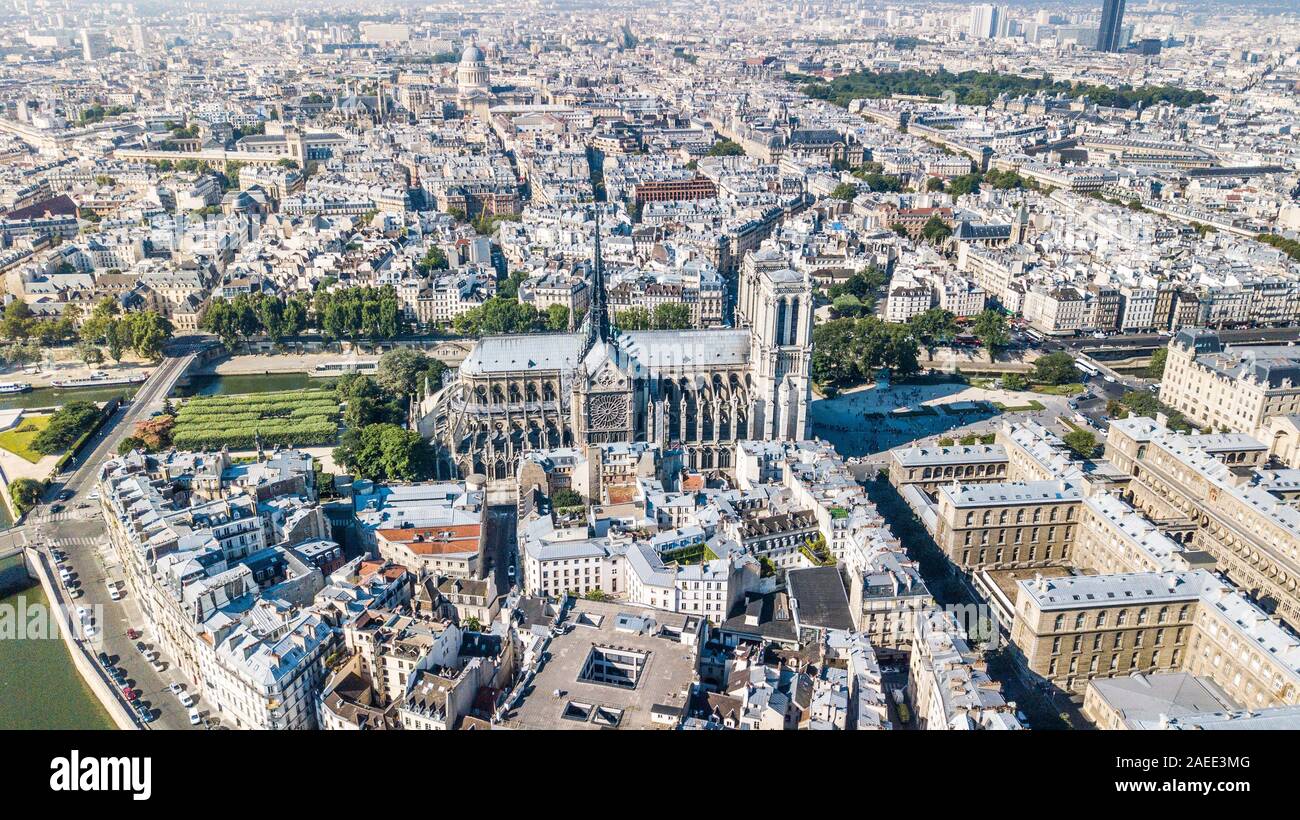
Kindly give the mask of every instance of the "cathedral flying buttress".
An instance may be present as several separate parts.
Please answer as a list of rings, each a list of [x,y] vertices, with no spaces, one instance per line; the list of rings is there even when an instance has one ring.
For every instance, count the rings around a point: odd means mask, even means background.
[[[593,301],[580,332],[482,337],[445,386],[427,385],[415,404],[414,421],[421,432],[437,449],[439,479],[481,474],[495,481],[514,476],[520,457],[528,451],[613,442],[649,441],[682,453],[683,464],[696,469],[730,470],[736,441],[746,439],[803,438],[807,436],[813,303],[811,281],[776,254],[760,251],[747,256],[740,273],[735,329],[618,332],[610,326],[598,228],[591,284]]]

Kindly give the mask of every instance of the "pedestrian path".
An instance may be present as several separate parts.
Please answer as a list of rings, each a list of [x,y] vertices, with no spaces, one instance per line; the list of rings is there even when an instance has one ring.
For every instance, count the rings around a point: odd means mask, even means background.
[[[64,548],[77,547],[88,547],[98,545],[102,540],[102,536],[81,536],[66,538],[61,537],[51,539],[52,543],[56,546]]]

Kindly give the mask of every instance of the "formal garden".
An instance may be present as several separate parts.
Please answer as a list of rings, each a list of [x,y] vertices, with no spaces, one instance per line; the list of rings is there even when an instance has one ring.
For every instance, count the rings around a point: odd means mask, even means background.
[[[250,449],[259,442],[264,446],[308,446],[334,443],[338,437],[340,406],[333,389],[309,388],[266,393],[232,394],[192,398],[185,402],[177,413],[170,437],[172,444],[179,449],[221,448]]]

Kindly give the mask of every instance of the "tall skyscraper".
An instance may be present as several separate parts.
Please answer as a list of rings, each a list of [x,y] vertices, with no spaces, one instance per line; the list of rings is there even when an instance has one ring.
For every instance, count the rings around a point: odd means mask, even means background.
[[[83,60],[90,62],[96,60],[100,55],[96,35],[87,28],[80,29],[80,38]]]
[[[1122,21],[1125,8],[1125,0],[1103,0],[1102,14],[1098,32],[1098,38],[1096,50],[1108,52],[1115,52],[1120,50],[1122,42]]]
[[[997,35],[998,8],[991,4],[972,5],[970,12],[969,35],[972,39],[988,39]]]

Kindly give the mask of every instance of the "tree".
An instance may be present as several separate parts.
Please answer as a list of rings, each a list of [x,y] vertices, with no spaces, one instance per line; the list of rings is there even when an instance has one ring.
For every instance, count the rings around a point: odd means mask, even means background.
[[[945,183],[940,177],[930,177],[925,184],[925,190],[928,192],[943,192],[945,189]]]
[[[551,498],[551,504],[554,509],[561,509],[570,507],[583,506],[583,501],[582,496],[576,491],[569,488],[561,488],[554,493]]]
[[[616,312],[614,319],[615,326],[621,330],[628,331],[651,330],[653,322],[652,315],[648,310],[642,307],[633,307],[628,309]]]
[[[1091,458],[1097,447],[1097,441],[1095,435],[1085,430],[1074,430],[1063,437],[1063,441],[1069,449],[1081,458]]]
[[[28,478],[18,478],[9,484],[10,495],[16,510],[21,516],[34,508],[39,503],[45,487],[41,482]]]
[[[172,431],[175,425],[175,417],[168,415],[161,415],[153,418],[137,422],[134,431],[132,438],[138,439],[148,451],[155,452],[169,448],[172,443]]]
[[[379,361],[376,374],[378,385],[392,396],[398,398],[404,398],[416,392],[427,376],[435,371],[438,381],[445,366],[422,351],[409,348],[397,348],[383,354]]]
[[[127,329],[129,329],[129,345],[138,355],[156,362],[161,359],[164,346],[172,338],[174,330],[169,320],[153,310],[130,314],[125,320]]]
[[[1059,351],[1039,357],[1034,363],[1034,380],[1043,384],[1056,385],[1067,384],[1079,381],[1080,376],[1072,356],[1064,351]]]
[[[723,139],[714,144],[707,153],[708,156],[743,156],[745,152],[742,146],[737,142],[727,139]]]
[[[973,173],[953,178],[948,185],[948,191],[954,198],[964,195],[978,193],[982,176],[977,173]]]
[[[832,306],[837,317],[855,317],[859,315],[863,312],[863,303],[859,298],[851,294],[845,294],[833,299]]]
[[[47,425],[32,441],[31,449],[44,455],[54,454],[64,451],[96,423],[101,416],[101,411],[94,403],[85,401],[71,401],[55,412]]]
[[[227,348],[233,350],[237,345],[262,329],[262,324],[258,315],[258,306],[249,294],[241,293],[231,300],[218,297],[212,300],[205,309],[199,321],[199,328],[216,334]]]
[[[107,346],[109,356],[116,362],[120,362],[127,345],[127,333],[121,322],[116,317],[107,321],[104,326],[104,340]]]
[[[472,632],[482,632],[482,625],[478,618],[472,616],[467,618],[464,624],[465,630]]]
[[[518,299],[519,287],[528,277],[526,272],[518,270],[509,274],[506,279],[498,283],[496,295],[497,297],[509,300],[514,300]]]
[[[88,342],[80,342],[76,347],[78,357],[89,367],[103,362],[104,358],[103,354],[99,347]]]
[[[958,331],[954,313],[940,308],[933,308],[911,318],[908,323],[914,336],[921,345],[926,348],[930,358],[934,357],[935,349],[950,342]]]
[[[813,328],[812,370],[816,381],[824,385],[845,385],[855,383],[863,377],[855,350],[856,338],[856,320],[849,318],[830,320]]]
[[[41,346],[32,341],[18,342],[6,346],[0,350],[0,358],[10,365],[21,366],[41,360],[42,353]]]
[[[833,198],[848,202],[852,201],[857,195],[857,191],[856,187],[849,183],[841,183],[829,194]]]
[[[871,191],[896,193],[902,191],[904,187],[902,179],[898,176],[882,174],[879,170],[868,170],[867,165],[852,172],[854,176],[864,182]],[[881,168],[879,163],[869,163],[875,169]]]
[[[942,218],[937,215],[933,215],[927,220],[922,229],[922,236],[929,242],[933,244],[937,244],[951,237],[953,232],[951,228]]]
[[[873,316],[859,319],[844,318],[832,320],[814,328],[812,362],[814,379],[821,385],[836,387],[854,383],[870,378],[881,368],[888,368],[895,376],[908,376],[918,371],[919,365],[917,357],[918,345],[907,325],[885,323]]]
[[[341,377],[335,384],[335,394],[338,401],[345,406],[343,420],[349,428],[355,429],[374,424],[387,423],[400,423],[404,421],[406,404],[403,399],[383,388],[375,377],[365,374],[350,373]]]
[[[1146,369],[1145,375],[1149,379],[1157,381],[1163,378],[1163,374],[1166,366],[1168,349],[1163,347],[1157,349],[1153,354],[1149,363]]]
[[[1028,388],[1028,383],[1023,375],[1016,373],[1007,373],[1001,380],[1003,389],[1014,391],[1022,391]]]
[[[691,328],[693,324],[689,306],[683,303],[663,303],[655,306],[652,323],[655,330],[681,330]]]
[[[887,274],[873,263],[859,270],[844,282],[833,285],[828,291],[828,296],[833,300],[845,294],[853,295],[865,303],[870,300],[873,304],[875,294],[888,283]]]
[[[972,324],[972,329],[992,358],[998,350],[1006,346],[1010,340],[1010,334],[1007,319],[1001,312],[993,309],[986,309],[976,316]]]
[[[0,320],[0,331],[6,339],[26,339],[31,335],[32,326],[35,321],[31,307],[24,301],[17,299],[5,307],[3,320]]]
[[[127,436],[120,441],[116,450],[118,455],[125,455],[134,450],[146,450],[146,443],[140,438],[133,436]]]
[[[314,307],[318,326],[328,339],[391,339],[406,332],[410,328],[393,286],[387,285],[378,288],[366,286],[327,291],[317,290]]]
[[[433,475],[434,461],[432,449],[418,432],[405,429],[395,424],[381,423],[348,430],[341,439],[340,446],[333,451],[334,460],[360,477],[377,481],[389,480],[406,481],[426,480]]]
[[[534,306],[517,301],[513,296],[509,298],[498,295],[487,300],[481,305],[457,316],[453,321],[453,327],[457,333],[468,336],[527,333],[542,329],[543,323],[540,315]]]
[[[448,258],[441,248],[435,246],[431,246],[423,258],[417,263],[416,267],[421,273],[426,275],[435,270],[447,270],[449,266]]]
[[[569,311],[568,307],[558,304],[552,304],[547,309],[545,316],[546,329],[553,332],[566,332],[569,328]]]

